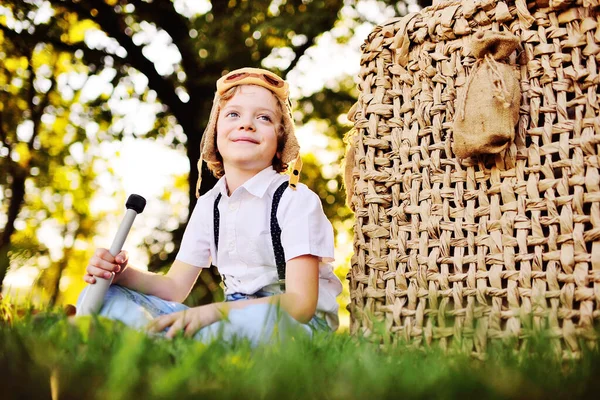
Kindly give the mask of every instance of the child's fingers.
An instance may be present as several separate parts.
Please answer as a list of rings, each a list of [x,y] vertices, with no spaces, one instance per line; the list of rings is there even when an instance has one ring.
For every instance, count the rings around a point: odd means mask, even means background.
[[[185,328],[185,315],[180,315],[171,326],[167,332],[165,336],[168,338],[172,338],[180,331]]]
[[[128,252],[124,250],[121,250],[117,255],[115,258],[115,261],[120,264],[126,264],[128,261]]]
[[[111,277],[111,272],[105,269],[97,267],[93,265],[88,265],[86,272],[90,275],[97,277],[100,277],[106,279],[110,279]]]
[[[108,249],[102,248],[97,248],[95,251],[94,256],[91,258],[96,258],[108,261],[108,262],[112,263],[114,262],[114,258]]]
[[[116,273],[120,271],[121,267],[113,262],[115,261],[109,261],[105,259],[100,258],[96,256],[93,256],[90,260],[90,266],[99,268],[107,271],[111,271]]]
[[[185,327],[184,336],[185,336],[189,338],[194,336],[196,332],[202,328],[201,322],[198,320],[193,320]]]
[[[84,274],[84,281],[90,284],[92,284],[96,283],[96,279],[91,275],[90,274],[86,274],[85,276]]]
[[[177,313],[172,313],[174,314],[169,314],[161,316],[156,318],[148,325],[147,329],[149,332],[156,333],[163,331],[164,329],[173,324],[173,323],[177,318]]]
[[[157,317],[149,323],[146,327],[146,331],[150,332],[151,333],[156,333],[161,331],[159,329],[162,324],[165,316],[160,316],[162,317]]]

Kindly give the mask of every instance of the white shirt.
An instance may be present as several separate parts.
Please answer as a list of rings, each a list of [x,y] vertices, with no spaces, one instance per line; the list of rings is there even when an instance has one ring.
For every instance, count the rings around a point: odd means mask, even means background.
[[[273,196],[278,187],[289,179],[288,175],[277,173],[272,167],[268,167],[249,180],[228,196],[225,177],[221,178],[211,190],[199,198],[185,231],[177,259],[188,264],[203,268],[215,264],[226,283],[226,294],[238,293],[251,294],[279,282],[270,232],[270,214]],[[334,275],[331,263],[334,256],[333,228],[323,211],[319,197],[303,184],[298,184],[295,191],[289,188],[284,191],[277,210],[277,220],[281,230],[281,239],[286,261],[299,256],[309,254],[319,257],[319,293],[317,311],[324,316],[331,328],[335,330],[339,326],[337,297],[342,291],[341,281]],[[213,209],[215,200],[219,193],[223,194],[218,206],[220,216],[218,253],[215,246]]]

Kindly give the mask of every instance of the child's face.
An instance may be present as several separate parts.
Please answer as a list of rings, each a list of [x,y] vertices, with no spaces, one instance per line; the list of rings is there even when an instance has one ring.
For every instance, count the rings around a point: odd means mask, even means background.
[[[231,99],[225,103],[219,114],[217,122],[217,148],[223,160],[223,164],[227,174],[227,169],[234,168],[249,171],[258,172],[271,165],[277,150],[277,128],[281,118],[277,102],[273,94],[267,89],[253,85],[242,85]]]

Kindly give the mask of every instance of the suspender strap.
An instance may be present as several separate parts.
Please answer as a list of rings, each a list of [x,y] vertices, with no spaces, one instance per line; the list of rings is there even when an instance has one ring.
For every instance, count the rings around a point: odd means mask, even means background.
[[[285,270],[286,266],[284,250],[281,241],[281,229],[277,220],[277,210],[282,196],[285,190],[289,186],[287,181],[281,184],[275,192],[273,197],[270,218],[270,229],[272,244],[274,251],[279,280],[281,281],[285,280]],[[215,246],[218,252],[219,237],[220,217],[218,206],[222,195],[220,192],[215,200],[213,209],[214,225],[214,234]]]
[[[270,226],[270,230],[272,242],[279,279],[281,281],[285,281],[285,272],[286,264],[284,250],[281,241],[281,230],[277,218],[277,209],[283,193],[288,186],[287,180],[280,185],[274,194],[271,211]]]
[[[223,194],[219,193],[215,200],[214,205],[213,213],[214,229],[214,237],[216,249],[218,252],[219,236],[219,232],[220,214],[218,209],[218,205]]]

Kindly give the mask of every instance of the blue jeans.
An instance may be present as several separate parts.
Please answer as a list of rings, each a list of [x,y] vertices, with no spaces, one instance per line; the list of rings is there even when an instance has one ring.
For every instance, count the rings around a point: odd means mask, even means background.
[[[313,331],[329,331],[330,329],[324,319],[315,316],[306,325],[299,322],[273,304],[255,304],[239,309],[233,309],[229,311],[227,318],[200,329],[195,335],[194,339],[207,343],[218,339],[231,342],[237,339],[248,339],[253,346],[263,343],[268,343],[275,339],[296,334],[306,334],[312,337]],[[117,285],[111,285],[104,299],[104,303],[99,315],[114,320],[118,320],[135,329],[142,330],[155,318],[159,316],[190,309],[181,303],[166,301],[155,296],[143,294]],[[235,301],[269,296],[273,293],[260,291],[252,295],[236,293],[227,296],[226,301]],[[78,307],[87,287],[79,296],[77,304]]]

